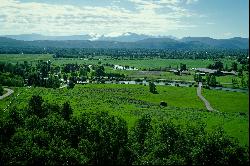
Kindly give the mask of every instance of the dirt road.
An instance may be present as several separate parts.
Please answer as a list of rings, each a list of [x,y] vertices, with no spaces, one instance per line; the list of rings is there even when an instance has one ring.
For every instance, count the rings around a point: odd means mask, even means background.
[[[197,88],[197,96],[204,102],[206,107],[208,111],[214,111],[214,110],[211,106],[209,102],[202,96],[201,92],[202,82],[199,82],[199,86]]]

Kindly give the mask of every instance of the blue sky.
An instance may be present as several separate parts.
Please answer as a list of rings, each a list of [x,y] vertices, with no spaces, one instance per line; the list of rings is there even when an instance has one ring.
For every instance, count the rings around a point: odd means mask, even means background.
[[[249,0],[0,0],[0,35],[15,34],[25,34],[36,33],[46,35],[77,35],[90,34],[112,36],[116,36],[127,32],[131,32],[140,34],[157,35],[170,35],[178,37],[193,36],[206,36],[216,38],[247,37],[249,36]]]

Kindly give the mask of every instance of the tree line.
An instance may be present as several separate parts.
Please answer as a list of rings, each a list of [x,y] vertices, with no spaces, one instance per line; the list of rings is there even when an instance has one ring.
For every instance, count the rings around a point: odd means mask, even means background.
[[[0,54],[53,54],[54,59],[55,58],[94,58],[100,56],[106,57],[110,57],[114,59],[125,58],[131,59],[150,58],[154,58],[179,59],[216,59],[228,57],[233,58],[240,58],[244,59],[249,56],[249,50],[247,49],[211,49],[213,48],[207,49],[167,49],[157,49],[135,48],[136,49],[114,48],[107,49],[101,48],[62,48],[48,47],[44,48],[44,47],[40,48],[34,47],[0,47]]]

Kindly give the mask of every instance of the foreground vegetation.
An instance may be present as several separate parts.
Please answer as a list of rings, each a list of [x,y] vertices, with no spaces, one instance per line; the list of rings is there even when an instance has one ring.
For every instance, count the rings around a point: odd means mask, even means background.
[[[135,164],[191,164],[196,165],[211,164],[226,165],[230,164],[243,165],[249,163],[248,150],[238,145],[236,141],[225,134],[221,128],[217,128],[212,132],[205,131],[205,125],[197,121],[193,123],[178,125],[170,120],[155,121],[150,115],[144,114],[136,121],[134,126],[129,130],[126,122],[122,117],[111,115],[106,112],[99,111],[83,112],[77,116],[73,116],[71,106],[66,102],[62,105],[53,103],[49,104],[45,102],[42,97],[33,95],[24,109],[11,109],[7,112],[3,113],[0,123],[1,127],[1,143],[1,164],[43,164],[56,165],[67,164],[71,165],[98,164],[124,164],[128,165]]]

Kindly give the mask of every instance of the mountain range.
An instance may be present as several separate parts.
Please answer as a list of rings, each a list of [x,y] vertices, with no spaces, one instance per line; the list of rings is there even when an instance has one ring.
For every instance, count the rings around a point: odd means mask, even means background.
[[[109,36],[99,35],[94,34],[90,35],[84,35],[62,36],[46,36],[38,34],[7,35],[3,36],[0,36],[0,47],[47,47],[70,48],[137,48],[160,49],[197,49],[212,48],[235,49],[249,49],[249,39],[247,38],[236,37],[228,39],[215,39],[208,37],[186,37],[179,39],[173,36],[153,36],[141,34],[132,33],[128,32],[121,35],[113,37]]]
[[[51,40],[56,41],[69,40],[81,40],[100,41],[108,41],[127,42],[134,42],[145,39],[150,38],[166,38],[177,39],[176,37],[172,36],[155,36],[142,34],[138,34],[129,32],[116,36],[110,36],[94,34],[80,35],[62,36],[47,36],[33,33],[31,34],[12,35],[6,35],[0,36],[1,37],[5,37],[18,40],[30,41],[43,40]]]

